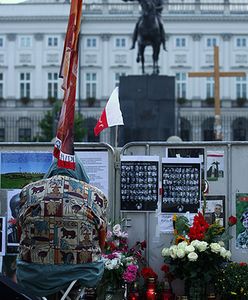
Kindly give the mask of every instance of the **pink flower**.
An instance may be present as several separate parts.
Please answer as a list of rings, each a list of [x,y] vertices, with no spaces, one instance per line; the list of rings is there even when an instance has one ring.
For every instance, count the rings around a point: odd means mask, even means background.
[[[123,274],[122,277],[126,282],[130,283],[135,281],[136,280],[138,267],[135,265],[129,265]]]

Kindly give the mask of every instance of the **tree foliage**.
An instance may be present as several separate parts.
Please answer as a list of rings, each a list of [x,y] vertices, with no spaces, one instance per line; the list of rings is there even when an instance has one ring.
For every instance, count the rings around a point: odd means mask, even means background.
[[[60,103],[55,103],[53,108],[51,111],[47,111],[43,118],[39,123],[39,126],[41,130],[40,135],[38,135],[35,139],[36,141],[45,142],[49,142],[55,137],[57,128],[57,125],[59,117],[61,105]],[[81,142],[86,134],[87,130],[84,126],[84,119],[82,115],[78,113],[75,113],[74,124],[74,138],[75,142]]]

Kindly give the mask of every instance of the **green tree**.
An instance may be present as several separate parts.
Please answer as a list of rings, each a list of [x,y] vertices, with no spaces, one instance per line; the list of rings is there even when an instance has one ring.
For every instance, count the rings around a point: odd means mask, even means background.
[[[35,138],[36,141],[45,142],[51,141],[55,136],[56,135],[57,125],[57,121],[55,121],[59,119],[59,116],[61,105],[60,103],[55,103],[52,111],[47,111],[43,118],[39,123],[39,128],[40,126],[41,131],[40,135]],[[75,142],[81,142],[86,134],[87,130],[84,126],[84,119],[82,115],[76,112],[75,114],[74,123],[74,138]]]

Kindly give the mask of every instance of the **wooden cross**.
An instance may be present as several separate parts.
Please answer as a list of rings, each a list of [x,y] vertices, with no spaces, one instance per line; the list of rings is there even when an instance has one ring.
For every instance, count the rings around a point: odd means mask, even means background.
[[[215,133],[215,140],[222,140],[221,118],[221,114],[220,95],[220,77],[245,77],[247,73],[243,72],[220,72],[219,65],[219,49],[216,45],[214,48],[214,71],[212,72],[189,72],[188,75],[190,77],[214,77],[214,93],[215,115],[215,121],[214,125]]]

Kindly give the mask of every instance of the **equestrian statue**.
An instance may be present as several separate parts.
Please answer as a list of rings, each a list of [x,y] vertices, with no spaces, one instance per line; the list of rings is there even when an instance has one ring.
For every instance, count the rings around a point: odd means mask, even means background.
[[[153,74],[159,74],[159,69],[158,62],[161,43],[166,52],[165,39],[165,33],[163,25],[162,20],[161,14],[163,9],[163,0],[137,0],[141,6],[142,10],[142,14],[138,20],[135,26],[132,39],[132,44],[131,49],[134,49],[136,41],[138,42],[138,52],[136,61],[142,63],[142,73],[145,74],[144,59],[144,52],[146,46],[152,46],[153,50]],[[135,0],[122,0],[126,2],[129,1],[137,1]]]

